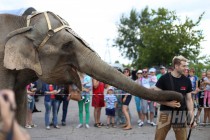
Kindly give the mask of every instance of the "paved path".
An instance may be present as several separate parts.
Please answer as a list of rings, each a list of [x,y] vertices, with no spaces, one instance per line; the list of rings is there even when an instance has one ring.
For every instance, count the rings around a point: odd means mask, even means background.
[[[133,129],[128,131],[125,131],[120,128],[121,127],[115,128],[106,129],[106,127],[98,128],[93,127],[94,122],[93,115],[93,107],[90,107],[90,129],[82,128],[78,129],[74,128],[78,125],[79,120],[78,119],[78,107],[77,102],[73,101],[70,101],[69,106],[69,108],[67,118],[67,125],[65,126],[61,126],[61,129],[57,129],[53,128],[51,130],[47,130],[45,129],[44,120],[44,114],[45,110],[44,106],[43,97],[39,97],[40,101],[36,104],[37,108],[43,112],[38,113],[34,113],[33,116],[34,123],[38,125],[38,127],[30,129],[27,129],[31,136],[32,140],[138,140],[153,140],[154,138],[155,131],[155,127],[154,127],[147,125],[141,128],[138,128],[137,123],[137,119],[138,121],[135,105],[134,99],[133,97],[130,105],[130,109],[132,117],[132,121]],[[192,131],[191,140],[210,140],[210,128],[198,128]],[[169,140],[175,140],[175,137],[173,131],[171,130],[168,135],[166,139]],[[104,124],[106,122],[106,118],[104,109],[103,108],[101,119]],[[61,116],[61,112],[60,110],[58,118],[60,124]]]

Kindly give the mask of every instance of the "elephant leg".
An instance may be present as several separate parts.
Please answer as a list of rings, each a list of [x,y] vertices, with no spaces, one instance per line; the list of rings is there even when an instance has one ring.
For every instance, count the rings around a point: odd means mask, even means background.
[[[26,90],[24,89],[19,89],[18,91],[17,89],[15,93],[16,97],[15,95],[17,107],[16,114],[16,118],[18,122],[21,126],[25,126],[26,120],[27,103],[27,101]]]

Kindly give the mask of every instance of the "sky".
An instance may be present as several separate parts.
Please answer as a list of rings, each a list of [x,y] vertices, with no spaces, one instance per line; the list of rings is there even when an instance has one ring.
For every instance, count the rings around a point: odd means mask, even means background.
[[[129,64],[131,61],[123,57],[120,52],[117,48],[112,48],[113,41],[117,36],[117,25],[119,21],[122,14],[129,14],[129,13],[133,7],[138,11],[140,11],[147,6],[151,9],[157,9],[163,7],[171,11],[176,11],[177,16],[179,16],[183,22],[185,18],[188,17],[193,20],[196,21],[201,14],[205,11],[205,14],[198,28],[198,29],[202,29],[206,40],[202,42],[201,45],[203,47],[202,54],[203,55],[207,54],[210,55],[210,50],[209,46],[210,42],[210,27],[208,26],[210,22],[210,0],[0,0],[0,10],[8,10],[17,9],[25,7],[33,7],[39,11],[51,11],[60,16],[64,19],[69,23],[71,28],[81,36],[99,55],[102,59],[109,63],[113,63],[117,60],[122,64]]]

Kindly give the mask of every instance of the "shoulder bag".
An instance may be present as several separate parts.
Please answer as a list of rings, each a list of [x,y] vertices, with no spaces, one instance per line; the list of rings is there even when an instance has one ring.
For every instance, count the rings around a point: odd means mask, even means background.
[[[69,94],[68,98],[69,100],[80,101],[82,98],[80,91],[76,89],[69,89]]]

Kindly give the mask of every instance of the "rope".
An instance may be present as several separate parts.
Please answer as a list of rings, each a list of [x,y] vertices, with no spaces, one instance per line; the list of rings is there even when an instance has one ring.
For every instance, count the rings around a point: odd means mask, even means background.
[[[56,95],[60,96],[67,95],[72,95],[70,94],[61,94],[57,93],[59,94],[38,94],[32,95],[28,94],[31,96],[39,95],[43,96],[48,95],[54,95],[58,96]],[[100,95],[101,96],[106,95],[108,94],[87,94],[92,96],[96,95]],[[132,95],[130,94],[113,94],[116,95]]]

